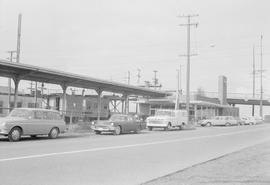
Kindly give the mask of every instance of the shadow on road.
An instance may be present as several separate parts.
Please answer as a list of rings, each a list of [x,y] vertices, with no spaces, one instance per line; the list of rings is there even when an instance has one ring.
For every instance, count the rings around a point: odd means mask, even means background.
[[[92,133],[76,134],[78,133],[74,134],[70,133],[71,134],[63,135],[57,136],[59,137],[55,139],[51,139],[47,137],[49,136],[40,136],[34,137],[26,136],[22,136],[22,137],[19,142],[37,141],[44,141],[49,140],[53,141],[54,140],[71,139],[76,138],[88,137],[93,134]],[[6,137],[1,137],[0,135],[0,142],[9,142],[8,138]]]

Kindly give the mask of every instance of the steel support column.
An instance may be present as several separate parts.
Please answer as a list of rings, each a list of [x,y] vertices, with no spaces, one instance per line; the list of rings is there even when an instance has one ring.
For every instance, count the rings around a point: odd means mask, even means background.
[[[127,94],[125,97],[125,113],[128,114],[129,112],[129,97]]]
[[[18,77],[14,77],[13,79],[15,88],[14,97],[14,108],[17,108],[17,102],[18,92],[18,88],[20,80]]]
[[[97,101],[98,100],[97,116],[97,120],[99,121],[101,116],[101,98],[102,92],[103,90],[99,88],[100,89],[96,89],[96,90],[98,97]]]
[[[62,105],[62,112],[64,116],[66,115],[67,107],[67,96],[66,95],[67,85],[64,84],[62,85],[61,86],[63,92]]]
[[[200,108],[201,106],[200,111],[200,118],[202,121],[203,117],[203,106],[201,104]]]
[[[199,121],[197,120],[198,118],[197,112],[198,114],[197,109],[197,104],[194,104],[194,116],[195,122]]]

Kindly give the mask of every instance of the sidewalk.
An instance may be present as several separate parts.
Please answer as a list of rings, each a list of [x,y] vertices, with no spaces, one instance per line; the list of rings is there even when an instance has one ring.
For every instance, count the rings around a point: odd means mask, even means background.
[[[199,185],[197,184],[211,185],[270,185],[270,141],[257,145],[241,150],[204,163],[196,165],[191,167],[148,182],[144,183],[144,185]]]

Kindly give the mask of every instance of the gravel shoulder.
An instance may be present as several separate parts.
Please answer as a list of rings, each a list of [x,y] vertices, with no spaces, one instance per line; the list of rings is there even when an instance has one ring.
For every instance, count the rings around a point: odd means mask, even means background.
[[[194,185],[199,184],[222,185],[264,185],[270,185],[270,140],[268,142],[253,146],[212,160],[199,164],[193,166],[165,176],[142,184],[144,185]]]

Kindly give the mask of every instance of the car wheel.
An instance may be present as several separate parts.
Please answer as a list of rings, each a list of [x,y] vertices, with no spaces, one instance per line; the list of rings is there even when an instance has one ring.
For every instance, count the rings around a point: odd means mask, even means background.
[[[14,142],[19,141],[21,137],[22,131],[19,127],[16,127],[12,128],[8,135],[8,138],[10,142]]]
[[[95,134],[99,134],[97,135],[101,134],[101,131],[95,131]]]
[[[225,125],[226,126],[230,126],[231,125],[228,121]]]
[[[164,128],[165,131],[167,131],[171,129],[171,123],[168,123],[167,127]]]
[[[153,128],[152,127],[148,127],[148,130],[151,131],[152,131]]]
[[[52,139],[53,139],[57,138],[59,133],[59,129],[55,127],[53,128],[52,128],[49,134],[49,138]]]
[[[206,125],[206,126],[211,127],[212,126],[211,122],[208,122]]]
[[[114,134],[115,135],[120,135],[121,133],[121,128],[122,127],[119,126],[115,127]]]

